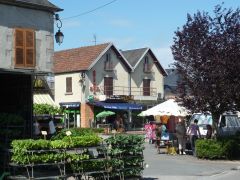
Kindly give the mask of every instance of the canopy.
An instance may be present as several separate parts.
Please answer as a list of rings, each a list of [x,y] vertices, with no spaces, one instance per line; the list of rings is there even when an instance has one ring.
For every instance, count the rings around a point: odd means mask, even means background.
[[[115,114],[115,112],[109,111],[103,111],[99,113],[96,115],[97,118],[110,116]]]
[[[33,96],[33,102],[36,104],[48,104],[53,106],[57,106],[57,104],[56,104],[48,93],[34,93]]]
[[[155,115],[159,115],[161,116],[166,115],[171,116],[169,115],[176,116],[184,116],[188,115],[188,113],[187,109],[181,106],[173,99],[170,99],[153,107],[145,111],[142,111],[142,115],[147,116],[152,115],[157,116]]]

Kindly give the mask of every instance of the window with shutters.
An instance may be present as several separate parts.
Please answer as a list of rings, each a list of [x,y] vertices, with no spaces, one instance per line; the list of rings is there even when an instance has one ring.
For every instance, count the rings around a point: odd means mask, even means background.
[[[150,79],[143,79],[143,96],[150,96]]]
[[[111,54],[109,53],[107,54],[106,55],[106,59],[104,63],[104,70],[107,71],[113,71],[113,65],[111,59]]]
[[[72,77],[67,77],[66,80],[66,94],[72,94]]]
[[[27,29],[15,29],[15,67],[23,68],[27,67],[31,68],[35,67],[35,33],[33,30]]]
[[[144,60],[144,64],[143,69],[144,73],[150,73],[151,71],[151,66],[147,55]]]

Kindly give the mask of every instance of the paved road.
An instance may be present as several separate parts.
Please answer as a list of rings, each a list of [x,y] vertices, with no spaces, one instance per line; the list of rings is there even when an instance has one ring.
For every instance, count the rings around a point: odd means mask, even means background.
[[[229,161],[217,160],[219,161],[201,160],[196,158],[190,155],[169,155],[164,153],[158,155],[156,149],[152,144],[145,143],[145,148],[144,153],[145,163],[149,165],[149,167],[144,169],[143,175],[144,179],[149,180],[157,179],[164,180],[198,180],[226,180],[224,179],[231,180],[240,179],[240,161]],[[161,149],[163,153],[164,149]]]

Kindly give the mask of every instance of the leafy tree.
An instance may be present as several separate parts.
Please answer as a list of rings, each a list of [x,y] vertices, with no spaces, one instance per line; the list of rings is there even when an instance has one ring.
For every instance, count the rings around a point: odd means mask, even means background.
[[[212,114],[215,121],[218,119],[220,114],[228,110],[240,110],[240,8],[234,9],[236,10],[223,8],[223,5],[217,5],[214,10],[211,17],[208,12],[199,12],[199,11],[192,16],[188,14],[186,24],[175,32],[174,42],[171,48],[175,61],[174,65],[181,77],[181,82],[178,83],[178,88],[181,100],[183,101],[183,104],[194,112],[205,111],[210,111]]]

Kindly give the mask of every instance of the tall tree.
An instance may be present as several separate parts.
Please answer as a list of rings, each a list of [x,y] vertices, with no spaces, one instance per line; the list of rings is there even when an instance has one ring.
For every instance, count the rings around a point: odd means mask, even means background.
[[[240,11],[238,7],[236,10],[223,8],[223,5],[217,5],[214,10],[212,17],[206,12],[198,12],[192,16],[188,14],[186,24],[175,32],[174,42],[171,48],[175,60],[174,64],[179,74],[182,78],[178,85],[181,100],[183,101],[183,104],[194,112],[205,111],[210,111],[212,114],[215,121],[218,119],[220,114],[228,110],[240,110]]]

